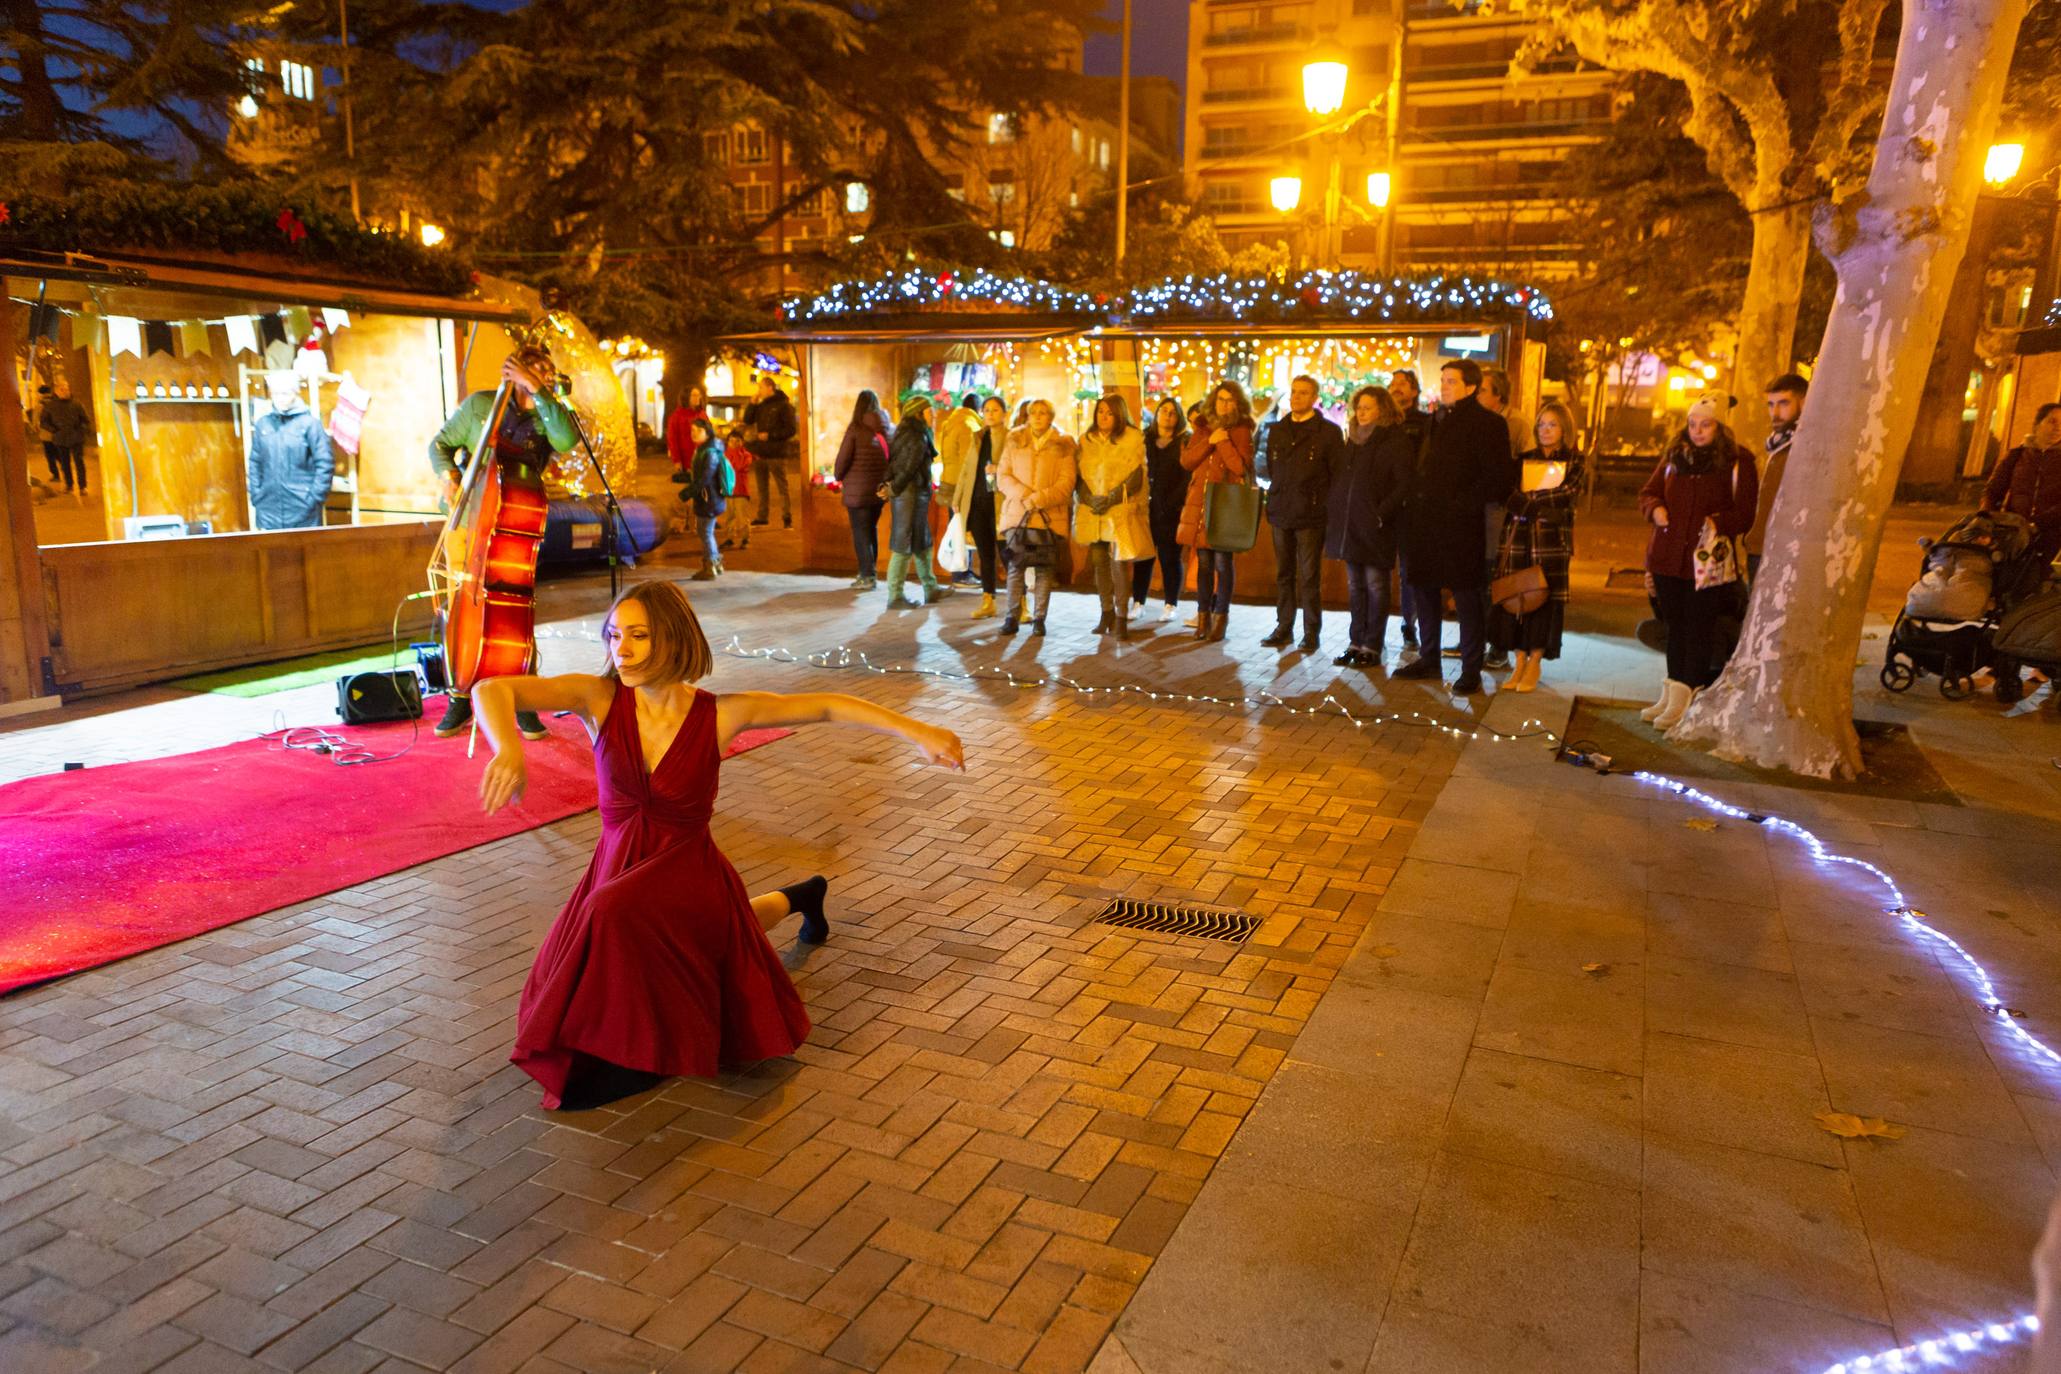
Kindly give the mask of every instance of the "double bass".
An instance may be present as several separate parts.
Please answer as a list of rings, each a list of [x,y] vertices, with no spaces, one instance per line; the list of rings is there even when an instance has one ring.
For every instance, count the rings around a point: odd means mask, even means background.
[[[453,692],[468,692],[480,680],[529,672],[533,669],[536,566],[548,510],[543,468],[518,446],[504,442],[502,430],[511,406],[510,384],[504,381],[494,396],[477,451],[467,457],[461,488],[431,557],[428,571],[432,601],[440,628],[448,683]]]

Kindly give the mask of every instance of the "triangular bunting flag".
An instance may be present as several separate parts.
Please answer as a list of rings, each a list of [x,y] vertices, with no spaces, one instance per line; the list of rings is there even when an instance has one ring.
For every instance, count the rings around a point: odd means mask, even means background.
[[[133,317],[107,316],[108,350],[111,357],[119,356],[125,352],[142,357],[142,323]]]
[[[258,353],[258,345],[254,318],[246,315],[232,315],[223,320],[229,349],[232,356],[243,353]]]
[[[209,330],[206,322],[198,320],[179,321],[177,327],[181,356],[211,355]]]

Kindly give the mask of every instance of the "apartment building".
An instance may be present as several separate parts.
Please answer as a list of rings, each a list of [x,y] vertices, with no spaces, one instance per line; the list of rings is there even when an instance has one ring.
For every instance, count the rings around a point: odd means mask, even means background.
[[[1077,208],[1114,190],[1117,160],[1117,123],[1092,109],[1061,115],[980,112],[961,147],[939,155],[950,196],[968,206],[971,217],[1004,247],[1038,251],[1047,248]],[[829,243],[864,235],[871,220],[872,191],[856,180],[809,194],[759,235],[758,246],[768,266],[752,275],[750,286],[768,296],[816,289],[822,272],[809,260]],[[747,123],[705,136],[705,150],[721,179],[727,182],[741,219],[761,217],[789,200],[808,180],[779,138]]]
[[[1215,218],[1229,246],[1293,238],[1299,222],[1318,209],[1334,146],[1343,166],[1342,265],[1369,271],[1380,266],[1379,212],[1367,200],[1368,173],[1389,170],[1396,270],[1447,269],[1550,280],[1574,270],[1563,224],[1569,194],[1557,172],[1571,148],[1596,136],[1610,116],[1610,75],[1567,58],[1518,78],[1507,70],[1528,29],[1524,21],[1487,11],[1475,0],[1191,0],[1188,123],[1184,165],[1191,192]],[[1334,145],[1303,137],[1319,122],[1303,106],[1302,67],[1319,49],[1343,58],[1349,73],[1343,115],[1388,98],[1394,43],[1402,47],[1397,165],[1390,168],[1385,104]],[[1269,201],[1269,180],[1292,173],[1303,177],[1302,209],[1288,216]]]

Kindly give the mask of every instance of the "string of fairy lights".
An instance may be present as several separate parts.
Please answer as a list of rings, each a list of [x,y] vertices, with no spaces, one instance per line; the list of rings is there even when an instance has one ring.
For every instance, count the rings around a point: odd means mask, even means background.
[[[906,664],[878,664],[864,651],[845,645],[799,655],[781,646],[748,648],[735,635],[717,652],[738,659],[890,677],[916,677],[957,684],[993,684],[1023,690],[1062,690],[1090,698],[1128,698],[1219,707],[1250,712],[1277,712],[1295,716],[1334,716],[1360,728],[1388,725],[1429,729],[1459,740],[1505,742],[1538,740],[1557,744],[1559,737],[1535,718],[1524,721],[1515,732],[1497,730],[1485,725],[1457,726],[1416,711],[1358,712],[1328,692],[1313,705],[1299,705],[1266,690],[1235,697],[1190,692],[1126,682],[1095,684],[1055,674],[1032,678],[1019,677],[1004,666],[965,671]]]
[[[1864,873],[1880,884],[1891,903],[1885,909],[1909,935],[1938,954],[1974,988],[1978,1007],[2004,1029],[2009,1039],[2047,1067],[2061,1067],[2061,1054],[2026,1030],[1999,995],[1993,977],[1963,945],[1927,922],[1924,913],[1912,908],[1900,886],[1886,870],[1869,861],[1834,852],[1812,831],[1786,818],[1736,807],[1681,781],[1643,770],[1630,774],[1635,780],[1671,793],[1715,813],[1789,835],[1803,843],[1815,862],[1825,867],[1844,866]],[[1822,1374],[1875,1374],[1879,1371],[1915,1371],[1945,1366],[1955,1356],[2011,1344],[2038,1332],[2040,1324],[2035,1314],[2020,1314],[1829,1365]]]
[[[1542,323],[1555,318],[1549,297],[1534,285],[1442,275],[1374,277],[1351,271],[1313,270],[1282,278],[1184,275],[1113,296],[1086,293],[1025,276],[1005,277],[983,270],[967,273],[913,268],[879,277],[841,281],[815,294],[784,301],[777,310],[783,322],[802,323],[867,314],[905,312],[952,303],[1013,307],[1062,315],[1100,316],[1104,323],[1171,317],[1246,320],[1344,317],[1372,321],[1442,320],[1511,314]]]

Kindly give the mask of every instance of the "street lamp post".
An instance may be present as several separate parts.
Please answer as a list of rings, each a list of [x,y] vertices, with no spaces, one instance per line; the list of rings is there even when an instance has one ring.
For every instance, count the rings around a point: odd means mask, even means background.
[[[1384,102],[1379,98],[1345,119],[1332,119],[1344,106],[1350,72],[1346,63],[1334,56],[1321,54],[1303,66],[1303,88],[1306,111],[1317,119],[1330,121],[1320,125],[1313,136],[1323,143],[1328,164],[1322,216],[1320,266],[1334,270],[1342,264],[1344,206],[1344,138]],[[1368,203],[1380,212],[1382,270],[1389,270],[1393,254],[1388,206],[1393,192],[1392,170],[1380,170],[1370,173],[1366,182]],[[1388,163],[1391,169],[1394,161],[1394,108],[1389,109]],[[1286,214],[1295,204],[1282,207],[1277,198],[1276,207]],[[1394,106],[1393,85],[1385,101]]]

